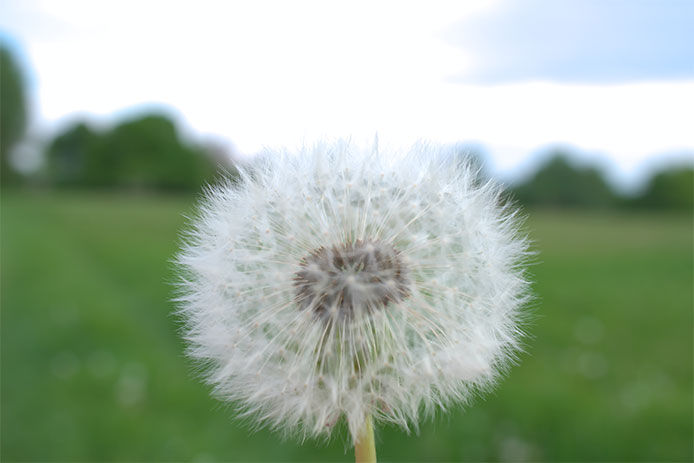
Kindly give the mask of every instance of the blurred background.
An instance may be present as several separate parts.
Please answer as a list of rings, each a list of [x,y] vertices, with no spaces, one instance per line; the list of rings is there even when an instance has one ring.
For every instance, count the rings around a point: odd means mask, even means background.
[[[183,228],[205,184],[231,175],[265,146],[291,148],[323,138],[351,136],[355,141],[405,148],[420,138],[453,147],[479,164],[483,175],[502,181],[528,216],[526,227],[539,254],[531,269],[537,294],[524,355],[494,393],[422,423],[419,434],[408,435],[394,428],[377,429],[378,452],[382,461],[692,461],[693,274],[692,225],[694,162],[694,3],[687,0],[571,0],[384,2],[67,1],[5,0],[0,4],[1,306],[1,456],[4,461],[351,461],[346,439],[298,444],[266,431],[253,432],[228,407],[213,400],[184,355],[171,300],[175,276],[170,263]]]

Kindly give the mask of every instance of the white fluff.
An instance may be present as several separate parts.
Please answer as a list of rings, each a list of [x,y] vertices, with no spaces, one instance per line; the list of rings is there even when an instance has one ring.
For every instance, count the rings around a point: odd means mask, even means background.
[[[408,154],[382,153],[343,141],[318,145],[298,153],[268,152],[250,169],[242,170],[240,183],[210,188],[176,261],[182,272],[179,305],[191,356],[203,363],[208,381],[220,398],[233,402],[241,413],[271,427],[306,437],[329,435],[336,421],[344,415],[354,439],[367,416],[407,428],[416,427],[419,415],[469,398],[472,393],[488,388],[519,347],[519,310],[527,300],[528,286],[521,267],[527,254],[527,242],[518,235],[516,213],[502,204],[499,187],[491,183],[480,184],[474,171],[443,150],[417,144]],[[380,261],[370,267],[352,264],[326,270],[326,256],[306,258],[321,248],[353,246],[357,243],[372,243],[396,255],[407,274],[398,281],[407,291],[392,292],[395,271]],[[320,304],[299,294],[297,281],[309,278],[311,296],[333,290]],[[349,316],[340,298],[346,295],[348,290],[354,307]],[[358,250],[371,259],[373,247]]]

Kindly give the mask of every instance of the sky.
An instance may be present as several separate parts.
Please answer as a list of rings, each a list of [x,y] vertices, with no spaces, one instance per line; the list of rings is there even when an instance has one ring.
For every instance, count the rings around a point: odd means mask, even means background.
[[[46,135],[84,117],[101,126],[152,108],[169,111],[189,136],[229,146],[240,156],[251,155],[264,147],[295,146],[325,138],[347,137],[368,144],[378,135],[379,144],[402,148],[422,139],[442,144],[463,143],[484,146],[490,171],[510,181],[532,172],[550,146],[567,146],[580,153],[580,162],[601,164],[618,187],[631,190],[643,182],[652,167],[678,160],[694,161],[694,2],[687,0],[633,0],[359,1],[141,1],[7,0],[0,2],[0,40],[10,45],[27,69],[35,120],[31,131]]]

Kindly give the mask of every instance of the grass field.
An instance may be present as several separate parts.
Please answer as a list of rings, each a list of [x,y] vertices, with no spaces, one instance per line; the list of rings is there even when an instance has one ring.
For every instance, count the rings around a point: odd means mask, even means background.
[[[193,199],[158,197],[3,192],[2,205],[2,379],[2,461],[182,461],[256,460],[261,461],[353,460],[343,438],[324,443],[285,441],[268,431],[250,432],[248,424],[236,421],[231,409],[212,400],[184,356],[170,302],[173,276],[169,261]],[[537,295],[526,353],[494,393],[478,400],[465,410],[459,408],[423,423],[419,434],[409,436],[393,428],[377,430],[379,458],[384,461],[500,460],[591,461],[692,461],[692,219],[689,215],[531,212],[527,227],[540,253],[532,269]]]

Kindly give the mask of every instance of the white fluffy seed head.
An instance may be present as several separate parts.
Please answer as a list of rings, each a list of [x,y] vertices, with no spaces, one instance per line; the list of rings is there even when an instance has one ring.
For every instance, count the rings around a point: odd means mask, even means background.
[[[472,393],[488,388],[518,349],[520,309],[527,300],[529,290],[521,266],[528,254],[527,242],[518,235],[517,214],[502,203],[497,185],[479,182],[475,171],[458,163],[446,151],[418,144],[406,155],[359,148],[347,141],[306,148],[298,153],[267,152],[252,169],[241,170],[241,182],[209,189],[177,260],[181,273],[179,305],[191,356],[206,366],[207,379],[218,396],[236,404],[242,413],[276,429],[307,436],[329,435],[336,421],[344,416],[354,439],[367,415],[408,428],[416,427],[418,415],[468,399]]]

